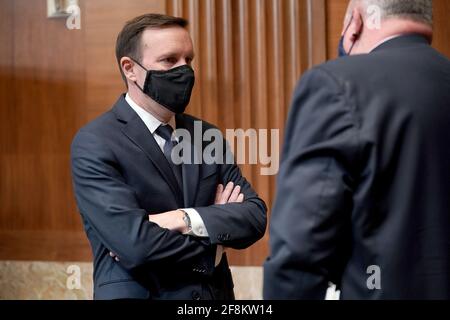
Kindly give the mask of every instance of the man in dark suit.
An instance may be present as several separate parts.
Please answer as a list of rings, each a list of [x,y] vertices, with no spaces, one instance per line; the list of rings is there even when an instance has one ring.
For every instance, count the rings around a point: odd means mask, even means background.
[[[135,18],[126,24],[117,39],[116,53],[121,72],[128,88],[128,93],[120,97],[112,109],[80,130],[72,143],[72,172],[77,202],[94,255],[94,299],[234,299],[233,283],[224,248],[245,249],[264,236],[266,225],[266,207],[234,163],[198,161],[208,144],[196,144],[197,135],[215,127],[185,114],[194,83],[194,72],[190,66],[194,55],[192,41],[186,29],[187,20],[162,15],[149,14]],[[186,142],[191,148],[182,151],[193,151],[182,164],[176,162],[174,149]],[[182,129],[193,138],[181,141],[174,129]],[[229,154],[225,147],[217,149],[217,156]]]
[[[265,263],[264,298],[269,299],[324,299],[330,281],[340,287],[342,299],[450,299],[450,61],[430,46],[432,35],[432,0],[354,0],[350,4],[340,49],[341,56],[350,55],[316,67],[305,75],[296,89],[288,123],[282,163],[278,180],[278,193],[274,207],[270,230],[271,255]]]

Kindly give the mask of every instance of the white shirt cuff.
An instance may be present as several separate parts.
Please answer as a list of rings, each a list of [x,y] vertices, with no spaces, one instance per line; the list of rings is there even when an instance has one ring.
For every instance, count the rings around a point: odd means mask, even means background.
[[[200,215],[195,209],[189,208],[187,209],[180,209],[185,212],[187,212],[186,213],[191,221],[191,225],[192,229],[190,233],[187,234],[190,235],[200,237],[209,237],[209,235],[205,226],[203,220]],[[220,263],[224,252],[224,248],[222,245],[218,245],[216,251],[215,266],[217,267]]]
[[[180,209],[185,212],[186,212],[190,219],[192,228],[191,232],[187,234],[192,235],[198,237],[209,237],[209,236],[208,232],[200,215],[195,209],[189,208],[187,209]]]

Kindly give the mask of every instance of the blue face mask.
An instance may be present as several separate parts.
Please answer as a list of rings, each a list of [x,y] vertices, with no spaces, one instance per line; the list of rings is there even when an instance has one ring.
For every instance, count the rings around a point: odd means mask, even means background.
[[[338,55],[339,57],[343,57],[348,56],[348,54],[345,49],[344,46],[344,36],[341,36],[341,38],[339,44],[338,51]]]
[[[340,39],[338,50],[338,56],[341,57],[349,56],[355,44],[355,41],[353,44],[348,53],[346,51],[344,47],[344,44],[345,36],[351,24],[353,17],[351,17],[351,19],[343,34]]]

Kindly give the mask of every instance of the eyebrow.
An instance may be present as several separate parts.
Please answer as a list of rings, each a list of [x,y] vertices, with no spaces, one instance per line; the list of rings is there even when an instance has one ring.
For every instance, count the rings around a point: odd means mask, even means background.
[[[166,58],[174,56],[178,56],[180,54],[177,52],[169,52],[171,51],[164,53],[158,56],[158,59]],[[196,58],[195,57],[195,53],[192,52],[192,54],[187,55],[192,59]]]

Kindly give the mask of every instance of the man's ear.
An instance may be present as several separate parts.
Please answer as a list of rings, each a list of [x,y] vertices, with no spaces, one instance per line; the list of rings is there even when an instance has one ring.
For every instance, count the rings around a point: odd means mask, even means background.
[[[364,24],[362,13],[360,10],[361,9],[357,7],[353,9],[352,14],[352,21],[348,32],[352,37],[352,41],[356,41],[360,36],[363,30]]]
[[[122,57],[120,61],[120,65],[125,76],[128,79],[132,82],[136,82],[137,81],[137,77],[134,69],[135,65],[135,64],[132,59],[131,59],[127,57]]]

